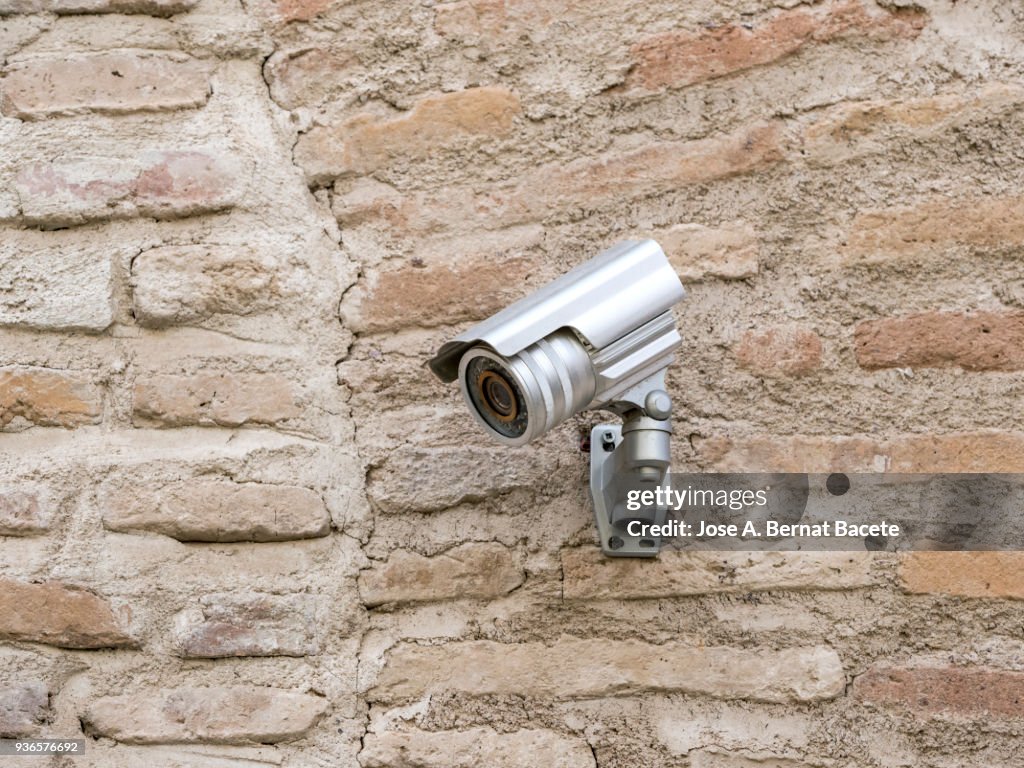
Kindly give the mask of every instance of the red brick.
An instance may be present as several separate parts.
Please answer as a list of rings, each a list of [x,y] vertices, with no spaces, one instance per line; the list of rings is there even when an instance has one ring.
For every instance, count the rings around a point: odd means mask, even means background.
[[[755,276],[759,270],[759,248],[757,236],[749,226],[738,222],[725,227],[708,227],[697,224],[680,224],[650,233],[651,237],[659,242],[670,262],[684,282],[695,282],[710,278],[731,279],[743,279]]]
[[[648,90],[689,85],[778,61],[808,44],[829,42],[845,37],[857,36],[878,40],[915,37],[926,23],[926,16],[920,11],[889,12],[864,4],[858,0],[839,0],[811,10],[800,8],[781,12],[749,29],[745,25],[733,24],[698,32],[683,30],[660,34],[639,43],[632,48],[636,63],[626,86]]]
[[[318,653],[319,648],[316,636],[316,619],[312,597],[308,595],[278,595],[249,593],[244,595],[217,594],[202,596],[199,609],[182,611],[176,618],[175,641],[179,654],[187,658],[263,657],[272,656],[301,656]]]
[[[221,744],[270,744],[297,738],[309,731],[328,709],[327,701],[320,696],[268,687],[244,686],[196,687],[150,690],[97,698],[82,717],[87,733],[109,737],[125,744],[198,742]]]
[[[877,580],[872,573],[873,553],[831,552],[755,552],[665,551],[654,562],[632,558],[608,558],[595,548],[562,551],[564,595],[565,599],[652,599],[722,593],[744,593],[772,590],[831,590],[854,589],[872,586]]]
[[[12,685],[0,687],[0,738],[19,738],[37,734],[50,712],[47,685],[41,680],[32,680]]]
[[[0,637],[21,641],[42,643],[67,648],[94,648],[117,647],[132,645],[133,640],[124,629],[108,602],[90,591],[55,581],[38,584],[3,578],[0,582]]]
[[[652,692],[676,692],[731,700],[738,699],[775,703],[825,701],[843,694],[846,678],[837,652],[829,647],[794,647],[778,650],[724,646],[693,646],[679,641],[655,645],[634,640],[582,639],[564,636],[554,643],[530,642],[508,644],[489,641],[463,641],[431,646],[404,643],[394,646],[367,697],[372,702],[398,703],[456,690],[474,696],[521,696],[552,699],[594,698]]]
[[[952,595],[975,598],[1003,598],[1024,599],[1024,581],[1020,578],[1024,568],[1024,552],[980,552],[910,552],[902,556],[899,568],[900,583],[905,590],[912,593]]]
[[[294,293],[294,288],[287,287],[292,271],[279,260],[254,248],[211,245],[158,246],[139,254],[131,263],[132,304],[135,318],[140,325],[154,327],[203,321],[217,314],[246,315],[267,311],[279,306],[283,298]]]
[[[279,541],[326,536],[330,529],[330,516],[320,495],[309,489],[295,486],[193,479],[150,490],[131,487],[112,492],[106,501],[103,522],[107,529],[122,532],[145,532],[158,533],[183,541]]]
[[[1024,195],[1012,195],[1000,197],[933,198],[908,206],[867,211],[857,216],[852,223],[843,243],[836,248],[843,263],[884,263],[891,260],[911,258],[948,258],[950,249],[958,246],[987,251],[1003,248],[1012,248],[1024,244]]]
[[[209,94],[210,65],[181,54],[157,53],[103,53],[55,58],[30,59],[9,65],[0,84],[0,111],[4,115],[28,120],[92,112],[108,114],[118,114],[142,111],[163,111],[203,106]]]
[[[109,238],[83,238],[76,231],[42,232],[37,230],[4,228],[0,243],[0,325],[51,331],[84,331],[97,334],[110,326],[114,319],[113,302],[114,265],[128,260],[139,248],[129,237],[113,243]]]
[[[542,454],[533,450],[525,450],[516,457],[515,470],[496,474],[492,469],[508,461],[507,449],[466,444],[457,446],[423,446],[409,441],[390,451],[382,465],[373,467],[367,475],[367,495],[372,504],[388,515],[445,510],[463,503],[476,502],[522,488],[538,488],[549,482],[551,467]],[[470,415],[461,411],[457,417],[471,423]],[[431,467],[431,472],[423,473],[423,467]]]
[[[218,211],[235,205],[243,190],[244,176],[237,160],[209,150],[170,150],[148,152],[130,160],[96,158],[89,160],[36,164],[20,169],[14,183],[20,202],[21,222],[48,228],[71,226],[91,221],[146,216],[158,219],[172,219]]]
[[[820,368],[822,356],[822,340],[813,329],[797,324],[789,324],[748,331],[743,336],[734,349],[739,364],[757,375],[767,377],[798,377],[807,375]]]
[[[375,606],[391,603],[465,599],[497,598],[510,592],[522,584],[524,579],[522,569],[515,564],[511,551],[499,544],[478,544],[470,543],[459,546],[432,557],[426,557],[413,552],[401,550],[391,553],[385,562],[374,562],[372,567],[361,572],[359,580],[359,589],[364,605]]]
[[[289,33],[289,27],[297,22],[309,22],[327,12],[334,6],[339,6],[343,0],[248,0],[245,8],[247,13],[257,21],[270,34],[276,36]],[[309,40],[309,34],[297,38],[301,40]],[[294,38],[296,34],[292,33],[290,37]]]
[[[826,166],[870,154],[883,152],[900,142],[917,142],[947,135],[952,129],[973,123],[985,123],[997,120],[1004,114],[1019,107],[1024,100],[1024,88],[1017,84],[995,82],[982,85],[961,94],[948,94],[901,100],[874,100],[839,104],[826,112],[824,116],[809,125],[804,134],[804,151],[810,164]],[[943,232],[952,233],[956,231],[949,221],[938,219],[934,222]]]
[[[0,0],[0,16],[15,14],[44,13],[53,13],[61,15],[94,14],[114,13],[119,14],[146,14],[154,16],[168,16],[188,11],[196,4],[197,0]]]
[[[526,249],[540,242],[542,233],[539,227],[527,227],[490,236],[486,234],[471,238],[445,239],[419,249],[412,260],[388,271],[367,270],[363,281],[347,295],[341,310],[346,327],[359,332],[376,332],[411,327],[430,327],[483,319],[524,295],[527,278],[539,268],[536,259],[524,254]],[[450,262],[453,254],[458,261]]]
[[[85,374],[40,368],[0,368],[0,427],[6,427],[17,419],[41,426],[74,427],[98,422],[101,412],[100,390]]]
[[[316,106],[338,90],[344,88],[349,79],[358,70],[359,60],[355,54],[344,49],[340,50],[316,47],[280,51],[272,55],[265,66],[265,76],[269,86],[271,96],[278,105],[286,109],[295,109],[302,106]]]
[[[946,312],[930,312],[907,316],[869,321],[858,324],[854,334],[857,360],[861,367],[872,369],[899,367],[933,367],[956,366],[973,371],[1012,371],[1024,368],[1024,311],[1000,312],[981,311],[968,313]]]
[[[240,426],[244,424],[263,424],[272,425],[301,415],[299,396],[294,384],[279,374],[245,374],[202,372],[192,376],[168,374],[159,374],[138,379],[133,390],[133,420],[138,425],[153,425],[174,427],[192,425]]]
[[[50,524],[50,515],[45,503],[37,494],[23,491],[13,490],[11,491],[0,491],[0,535],[19,536],[38,534],[46,531]]]
[[[905,435],[888,439],[877,439],[865,436],[757,435],[742,438],[712,437],[699,441],[697,447],[701,466],[724,472],[875,472],[910,473],[948,472],[953,473],[992,472],[1024,473],[1024,433],[993,430],[942,435]]]
[[[821,763],[781,757],[771,753],[764,753],[751,757],[744,753],[732,753],[715,748],[711,750],[694,750],[688,753],[688,768],[821,768]]]
[[[394,227],[409,231],[422,233],[431,229],[431,225],[410,221],[415,215],[412,209],[415,204],[412,197],[404,196],[392,187],[369,178],[360,178],[343,190],[340,183],[336,186],[332,202],[332,210],[338,222],[345,228],[354,228],[364,226]]]
[[[424,98],[406,114],[389,120],[368,114],[359,115],[339,125],[317,126],[301,136],[295,149],[295,158],[312,182],[321,183],[350,174],[365,174],[389,165],[397,160],[423,158],[442,150],[484,138],[505,136],[511,131],[514,117],[520,112],[520,104],[515,94],[503,87],[482,87]]]
[[[503,39],[512,43],[522,34],[545,28],[553,22],[565,18],[575,10],[582,10],[566,0],[458,0],[454,2],[439,3],[435,7],[435,31],[441,36],[461,38],[481,36],[493,43]]]
[[[1020,672],[990,669],[955,667],[917,668],[897,668],[881,666],[870,669],[856,678],[853,688],[854,697],[863,702],[914,714],[920,717],[941,714],[965,718],[1004,718],[1019,719],[1022,714],[1021,703],[1024,699],[1024,673]]]
[[[467,189],[447,189],[442,197],[433,192],[402,196],[386,186],[373,183],[355,185],[350,193],[341,192],[335,196],[333,206],[339,221],[347,226],[370,225],[399,228],[409,235],[448,230],[476,231],[541,221],[566,211],[595,211],[611,205],[620,206],[628,199],[665,193],[686,185],[707,183],[769,168],[785,158],[785,143],[778,123],[763,123],[745,127],[727,135],[686,142],[656,142],[640,148],[606,152],[602,157],[548,165],[526,173],[519,182],[510,182],[476,194]]]
[[[272,0],[277,14],[282,22],[301,21],[307,21],[315,18],[329,8],[332,0]]]
[[[770,167],[784,158],[783,139],[778,123],[765,123],[748,126],[726,135],[688,142],[659,142],[633,150],[610,152],[595,160],[587,159],[543,168],[528,174],[512,196],[494,195],[491,200],[481,200],[481,209],[505,222],[541,219],[550,209],[563,210],[573,208],[591,209],[610,202],[618,203],[630,197],[647,196],[677,188],[679,185],[698,184],[731,177]]]
[[[358,332],[375,332],[403,327],[428,327],[471,320],[483,319],[520,296],[523,280],[537,267],[531,259],[513,258],[500,262],[472,262],[455,265],[432,265],[426,268],[406,267],[380,274],[363,295],[354,297],[362,307],[361,320],[348,322],[347,326]]]
[[[405,731],[367,732],[358,762],[365,768],[597,768],[591,749],[583,738],[566,736],[552,731],[535,729],[506,732],[482,727],[446,731]]]

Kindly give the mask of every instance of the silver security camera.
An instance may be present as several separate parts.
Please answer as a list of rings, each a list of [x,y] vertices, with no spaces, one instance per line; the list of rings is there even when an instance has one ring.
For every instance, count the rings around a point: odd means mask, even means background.
[[[682,284],[658,244],[652,240],[622,242],[444,344],[428,366],[443,382],[458,380],[465,401],[484,430],[498,441],[514,447],[527,444],[572,416],[586,410],[605,409],[623,417],[624,425],[602,424],[592,430],[591,481],[603,550],[610,555],[656,556],[661,541],[626,535],[626,526],[639,515],[626,509],[625,497],[627,489],[662,484],[668,471],[671,401],[665,390],[664,374],[681,342],[671,308],[686,296]],[[640,513],[645,524],[664,521],[665,508]]]

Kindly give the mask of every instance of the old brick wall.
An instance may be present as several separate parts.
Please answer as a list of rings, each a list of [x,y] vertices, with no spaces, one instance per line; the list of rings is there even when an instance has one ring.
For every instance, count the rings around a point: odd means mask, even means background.
[[[1015,554],[663,555],[658,562],[608,562],[597,551],[578,436],[601,417],[588,413],[517,452],[487,442],[453,388],[430,379],[422,364],[444,339],[622,238],[657,236],[691,291],[679,314],[685,347],[668,380],[676,404],[675,467],[697,469],[1024,472],[1024,5],[993,0],[592,0],[466,0],[389,3],[317,0],[0,0],[0,735],[88,737],[87,755],[32,764],[105,768],[379,767],[766,768],[1023,765],[1019,747],[1024,689],[1024,559]]]

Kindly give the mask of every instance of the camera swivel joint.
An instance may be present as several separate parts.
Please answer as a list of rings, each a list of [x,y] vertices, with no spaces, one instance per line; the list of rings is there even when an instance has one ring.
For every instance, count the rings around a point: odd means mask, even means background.
[[[660,552],[661,536],[651,534],[651,527],[665,524],[667,509],[663,504],[639,504],[642,497],[654,498],[656,489],[666,484],[670,465],[671,399],[664,390],[663,371],[631,390],[629,401],[620,401],[608,409],[622,414],[623,424],[598,424],[591,431],[590,488],[602,551],[608,556],[653,557]]]

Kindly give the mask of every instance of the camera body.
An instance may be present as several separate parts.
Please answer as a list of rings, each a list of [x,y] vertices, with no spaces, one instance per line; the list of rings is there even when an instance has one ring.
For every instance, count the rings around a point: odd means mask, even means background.
[[[511,446],[524,446],[577,413],[591,409],[606,409],[623,417],[624,424],[599,424],[591,431],[590,484],[602,552],[611,556],[654,557],[659,552],[662,539],[630,534],[630,524],[662,525],[668,512],[664,505],[638,509],[629,501],[636,492],[666,485],[670,460],[671,400],[665,389],[664,374],[681,342],[671,308],[686,296],[682,284],[658,244],[652,240],[622,242],[444,344],[428,366],[445,383],[458,379],[462,394],[475,418],[492,438]]]
[[[634,408],[647,410],[645,381],[664,372],[682,342],[670,309],[686,296],[682,284],[657,243],[652,240],[621,242],[444,344],[428,365],[445,383],[458,379],[465,400],[479,423],[494,439],[511,446],[525,445],[577,413],[592,409],[607,409],[622,414]]]

